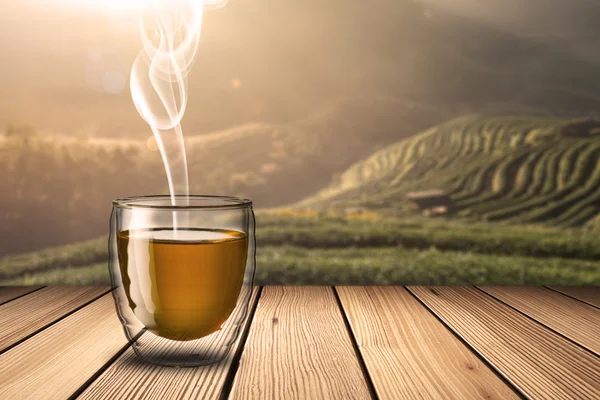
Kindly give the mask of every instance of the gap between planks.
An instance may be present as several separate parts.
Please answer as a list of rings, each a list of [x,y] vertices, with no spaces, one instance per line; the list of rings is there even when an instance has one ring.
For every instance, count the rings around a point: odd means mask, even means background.
[[[29,286],[25,287],[21,286],[17,286],[11,287],[5,286],[0,288],[0,306],[24,296],[28,294],[43,288],[45,286]]]
[[[600,357],[600,311],[593,306],[555,291],[541,287],[525,287],[521,286],[507,287],[495,287],[483,286],[478,289],[549,329],[596,355]]]
[[[576,287],[570,287],[550,286],[549,289],[559,292],[567,296],[575,299],[590,305],[600,310],[600,286]]]
[[[360,347],[353,331],[347,314],[344,309],[341,299],[337,290],[335,286],[331,287],[335,297],[350,340],[351,342],[357,358],[362,372],[371,396],[373,400],[378,400],[379,398],[372,379],[369,372],[363,356],[360,350]]]

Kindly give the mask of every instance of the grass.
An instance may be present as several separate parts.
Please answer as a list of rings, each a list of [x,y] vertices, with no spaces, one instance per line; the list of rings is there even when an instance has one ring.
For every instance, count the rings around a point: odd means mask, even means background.
[[[90,265],[101,260],[107,259],[107,242],[106,237],[92,240],[53,248],[44,249],[34,252],[19,255],[3,257],[0,261],[0,281],[10,279],[10,277],[56,268],[67,269],[84,265]]]
[[[284,210],[279,213],[257,213],[257,235],[258,247],[256,281],[260,284],[534,284],[600,284],[600,237],[595,231],[579,229],[563,230],[535,226],[519,227],[485,223],[466,224],[458,222],[414,218],[409,220],[389,220],[373,214],[352,217],[330,216],[314,214],[295,215]],[[107,245],[105,237],[78,245],[69,245],[19,256],[7,257],[0,261],[1,271],[0,284],[108,284]]]
[[[71,267],[48,270],[40,272],[26,273],[22,276],[16,278],[12,278],[2,281],[3,285],[15,286],[30,285],[110,285],[110,280],[107,261],[85,266]]]

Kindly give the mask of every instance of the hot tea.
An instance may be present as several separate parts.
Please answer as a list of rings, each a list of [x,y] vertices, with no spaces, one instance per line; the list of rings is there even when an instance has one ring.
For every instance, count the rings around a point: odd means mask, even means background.
[[[183,341],[201,338],[217,331],[227,319],[235,307],[243,282],[248,249],[248,236],[241,232],[229,230],[184,229],[160,228],[158,229],[128,230],[120,232],[117,237],[118,255],[122,282],[130,307],[138,319],[150,332],[165,338]]]

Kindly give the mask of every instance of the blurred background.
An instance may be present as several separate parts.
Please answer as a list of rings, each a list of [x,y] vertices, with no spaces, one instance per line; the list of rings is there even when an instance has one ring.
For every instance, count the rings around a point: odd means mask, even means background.
[[[192,193],[237,195],[252,198],[257,209],[259,250],[257,277],[259,283],[338,284],[600,284],[600,162],[600,27],[600,4],[592,0],[437,0],[315,1],[231,0],[223,9],[206,11],[197,61],[189,77],[190,92],[187,111],[182,123],[186,143]],[[119,197],[168,192],[164,169],[152,133],[133,105],[129,88],[130,68],[141,47],[135,1],[3,0],[0,7],[0,284],[79,284],[108,282],[106,239],[112,199]]]

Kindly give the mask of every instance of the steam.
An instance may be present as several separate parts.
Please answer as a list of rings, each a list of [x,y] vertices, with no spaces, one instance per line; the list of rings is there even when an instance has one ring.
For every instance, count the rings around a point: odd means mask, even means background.
[[[181,122],[187,107],[188,93],[188,78],[197,54],[204,10],[208,8],[217,8],[223,6],[227,0],[155,0],[140,19],[140,32],[143,48],[135,60],[131,72],[130,87],[133,101],[141,117],[149,124],[157,143],[166,173],[172,205],[177,203],[176,194],[183,195],[186,203],[189,195],[189,182],[187,160]]]

